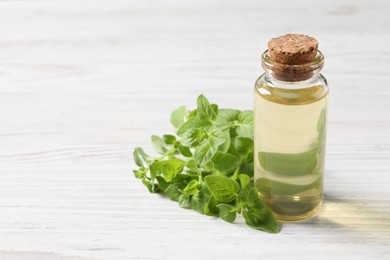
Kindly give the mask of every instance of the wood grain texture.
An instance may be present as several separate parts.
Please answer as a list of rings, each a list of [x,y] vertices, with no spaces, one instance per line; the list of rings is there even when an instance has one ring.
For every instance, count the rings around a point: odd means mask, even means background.
[[[390,98],[390,50],[390,1],[384,1],[255,1],[156,1],[0,1],[0,259],[353,259],[390,259],[390,116],[388,107]],[[131,150],[138,145],[151,152],[150,135],[173,132],[169,122],[170,111],[183,104],[193,108],[198,94],[203,93],[212,101],[223,107],[252,108],[254,80],[261,74],[260,56],[269,38],[292,32],[305,33],[316,37],[326,58],[325,73],[331,88],[325,182],[325,203],[320,212],[310,220],[294,224],[284,224],[280,234],[274,236],[245,227],[241,218],[234,225],[178,207],[176,203],[147,191],[132,175]]]

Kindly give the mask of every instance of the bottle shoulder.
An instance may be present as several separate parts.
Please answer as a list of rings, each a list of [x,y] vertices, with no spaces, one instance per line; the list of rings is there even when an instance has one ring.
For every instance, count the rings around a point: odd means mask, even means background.
[[[269,101],[282,104],[291,105],[298,105],[309,104],[317,101],[326,97],[329,91],[327,82],[324,76],[320,74],[316,77],[306,81],[298,82],[283,82],[275,80],[267,76],[266,72],[258,78],[255,84],[255,94]]]

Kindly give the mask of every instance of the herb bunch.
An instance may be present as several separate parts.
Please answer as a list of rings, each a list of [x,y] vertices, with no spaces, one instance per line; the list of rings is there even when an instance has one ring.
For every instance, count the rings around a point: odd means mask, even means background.
[[[177,202],[181,208],[191,208],[202,214],[210,216],[218,216],[228,222],[234,222],[237,214],[242,214],[247,225],[255,229],[273,233],[279,232],[279,226],[271,211],[261,201],[256,190],[250,182],[254,172],[253,157],[253,111],[241,111],[234,109],[219,109],[216,104],[210,104],[205,96],[200,95],[197,100],[197,109],[190,111],[183,105],[171,114],[171,123],[177,130],[176,135],[152,136],[152,143],[160,156],[152,157],[146,154],[142,148],[136,148],[133,155],[134,161],[139,168],[133,171],[136,178],[140,179],[150,192],[162,194]]]

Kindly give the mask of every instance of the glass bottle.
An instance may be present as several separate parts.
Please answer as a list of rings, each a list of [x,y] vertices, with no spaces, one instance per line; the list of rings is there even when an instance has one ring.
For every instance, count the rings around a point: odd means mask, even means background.
[[[316,51],[313,61],[298,65],[280,64],[271,59],[268,50],[262,54],[262,65],[266,72],[258,78],[255,84],[254,133],[254,163],[255,169],[254,182],[264,203],[272,210],[277,219],[284,221],[294,221],[307,218],[315,214],[321,206],[323,198],[323,177],[324,169],[328,89],[326,80],[320,73],[324,63],[324,56],[320,51]]]

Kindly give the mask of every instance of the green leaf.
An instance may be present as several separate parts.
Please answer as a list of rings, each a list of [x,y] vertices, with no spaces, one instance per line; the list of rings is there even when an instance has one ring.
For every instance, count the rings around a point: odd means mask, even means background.
[[[170,185],[169,183],[165,181],[165,179],[160,176],[157,176],[156,179],[160,188],[164,193],[165,191],[168,187]]]
[[[195,117],[197,117],[197,109],[195,109],[191,111],[190,112],[187,117],[188,119],[189,120]]]
[[[210,160],[208,163],[203,166],[204,169],[211,173],[215,172],[214,171],[214,165],[212,161]]]
[[[267,208],[264,208],[260,210],[258,209],[244,209],[242,213],[244,218],[247,225],[253,228],[258,230],[262,230],[271,233],[277,233],[281,230],[276,220],[272,214]]]
[[[253,111],[247,110],[241,112],[238,118],[238,121],[239,123],[236,129],[236,132],[238,136],[253,138]]]
[[[240,136],[235,138],[235,142],[234,142],[236,153],[242,157],[244,157],[253,152],[254,146],[253,139],[245,137],[240,137]]]
[[[213,147],[218,148],[218,146],[219,146],[225,143],[227,140],[225,133],[218,128],[216,127],[211,127],[208,132],[207,131],[209,137],[210,143]]]
[[[218,151],[224,152],[228,152],[229,148],[231,144],[230,129],[229,128],[222,131],[224,135],[225,142],[218,147]]]
[[[224,220],[231,223],[234,222],[237,213],[235,208],[232,205],[228,204],[221,203],[217,205],[217,207],[219,210],[219,216]]]
[[[166,196],[172,200],[177,201],[182,193],[183,185],[179,183],[173,183],[166,188],[165,192],[164,192]]]
[[[194,159],[192,159],[188,160],[185,164],[185,166],[189,169],[195,171],[199,169],[197,167]]]
[[[187,185],[183,191],[183,194],[192,195],[196,194],[198,191],[198,181],[194,179],[190,181]]]
[[[222,125],[236,121],[238,121],[238,118],[241,112],[239,110],[233,109],[219,109],[218,112],[218,116],[216,122],[217,125]]]
[[[180,207],[185,208],[191,208],[191,199],[188,195],[184,194],[183,194],[179,196],[178,201]]]
[[[275,174],[287,176],[301,176],[309,174],[314,174],[317,164],[317,158],[318,146],[308,151],[301,153],[281,153],[259,152],[258,155],[258,159],[262,168],[267,171]]]
[[[236,131],[237,135],[243,137],[253,138],[254,134],[253,125],[242,124],[242,125],[237,126]]]
[[[260,199],[257,191],[254,187],[248,192],[247,199],[247,205],[243,211],[243,216],[245,220],[247,225],[255,229],[261,230],[272,233],[277,233],[280,229],[278,223],[273,214],[263,203]]]
[[[176,137],[172,135],[163,135],[163,140],[165,144],[172,145],[176,143]]]
[[[181,172],[182,171],[184,167],[184,163],[182,160],[174,158],[169,160],[163,161],[157,161],[153,162],[150,167],[151,179],[153,179],[158,175],[162,173],[163,174],[166,181],[171,182],[173,178],[175,178],[177,174]]]
[[[238,167],[240,162],[239,158],[229,153],[225,153],[217,151],[213,157],[212,160],[215,169],[218,169],[220,172],[228,174],[232,174]]]
[[[142,148],[137,147],[136,149],[135,147],[133,154],[133,158],[137,166],[142,167],[146,167],[149,163],[151,159],[150,156],[149,156],[144,152]]]
[[[206,97],[202,95],[200,95],[197,100],[197,115],[200,120],[205,121],[210,121],[215,120],[217,116],[216,109],[212,107]]]
[[[177,174],[181,173],[185,165],[183,161],[179,159],[168,159],[170,160],[162,161],[161,164],[161,170],[163,174],[166,181],[168,182],[172,181],[172,179],[176,177]]]
[[[133,170],[133,172],[135,176],[135,177],[140,179],[144,178],[148,170],[148,168],[140,167],[142,168],[140,168],[137,170]]]
[[[180,153],[184,156],[187,157],[192,157],[192,155],[191,151],[188,147],[180,145],[178,148]]]
[[[260,209],[256,208],[252,209],[252,212],[255,217],[256,223],[259,224],[255,227],[255,225],[251,226],[261,230],[264,230],[271,233],[277,233],[281,230],[280,229],[279,225],[272,212],[266,207]]]
[[[239,187],[238,183],[225,176],[222,176],[210,175],[205,177],[205,181],[207,186],[209,190],[216,199],[222,202],[230,202],[234,200],[236,198]]]
[[[249,207],[264,208],[265,206],[262,201],[261,201],[259,196],[258,191],[256,188],[252,187],[247,193],[246,196],[246,200],[247,204]]]
[[[156,176],[162,173],[162,166],[163,162],[161,161],[154,161],[150,166],[150,175],[152,180],[156,178]]]
[[[173,182],[180,183],[184,185],[189,182],[195,177],[193,176],[188,175],[190,174],[179,174],[171,181]]]
[[[241,112],[238,118],[239,123],[244,124],[253,125],[254,120],[253,111],[251,110],[246,110]]]
[[[206,206],[204,210],[205,214],[209,216],[215,216],[219,214],[219,211],[217,207],[218,201],[213,196],[209,196],[209,198],[207,202]]]
[[[216,115],[217,117],[218,113],[219,109],[218,110],[218,105],[214,104],[210,104],[210,105],[212,109]],[[213,120],[217,119],[215,118],[213,119],[211,120]]]
[[[191,129],[197,129],[206,131],[212,124],[211,122],[205,121],[202,120],[197,117],[192,117],[194,118],[190,119],[182,125],[179,129],[177,133],[178,136],[183,136],[185,132]]]
[[[145,166],[141,156],[140,151],[142,151],[142,148],[135,148],[134,152],[133,153],[133,158],[137,166],[142,167],[144,167]]]
[[[245,189],[249,189],[250,185],[250,177],[248,175],[244,174],[239,174],[239,180],[242,188]]]
[[[210,198],[210,195],[207,194],[203,191],[201,190],[196,193],[196,194],[192,196],[191,201],[191,208],[202,214],[206,214],[206,207],[208,202]]]
[[[149,192],[153,192],[153,183],[150,181],[144,178],[143,180],[142,178],[142,183],[148,188]]]
[[[153,134],[151,139],[155,149],[158,153],[163,154],[167,151],[167,147],[166,149],[165,144],[163,140],[163,139],[158,136],[154,135]]]
[[[188,129],[183,135],[183,139],[181,140],[181,144],[184,146],[191,147],[196,146],[207,137],[206,133],[202,130],[196,128],[194,129]]]
[[[217,148],[211,146],[209,142],[208,141],[204,141],[196,150],[194,154],[194,158],[197,166],[200,167],[204,166],[205,165],[210,161],[217,151]]]
[[[247,162],[243,163],[240,167],[240,173],[246,174],[251,177],[254,175],[254,170],[253,157],[249,157],[251,158],[251,162]]]
[[[232,176],[230,178],[235,181],[239,180],[238,179],[239,173],[239,168],[237,168],[234,172]]]
[[[185,106],[181,106],[172,113],[171,116],[170,120],[172,125],[177,129],[181,127],[185,122],[187,114],[187,110]]]

